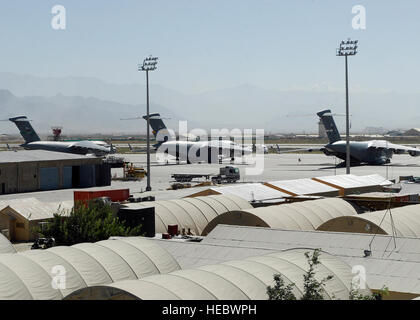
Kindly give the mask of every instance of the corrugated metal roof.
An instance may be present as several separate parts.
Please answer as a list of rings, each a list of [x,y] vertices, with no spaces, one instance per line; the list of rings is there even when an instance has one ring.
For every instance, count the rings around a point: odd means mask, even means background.
[[[368,180],[369,180],[373,183],[384,186],[388,186],[393,184],[393,183],[385,178],[378,174],[370,174],[372,175],[361,176],[361,178]]]
[[[348,196],[348,197],[355,198],[391,198],[401,196],[400,194],[387,192],[365,192],[367,193],[353,194]]]
[[[73,207],[73,201],[68,201],[56,202],[50,203],[42,202],[34,198],[26,198],[24,199],[18,199],[6,200],[0,201],[0,212],[8,208],[12,209],[16,213],[22,217],[30,221],[37,220],[41,220],[48,219],[52,218],[54,213],[59,212],[63,212],[69,210]]]
[[[41,150],[23,150],[19,151],[0,151],[0,163],[32,162],[46,161],[69,160],[75,160],[96,159],[100,160],[101,159],[90,155],[87,156],[75,154],[49,151]]]
[[[227,244],[226,246],[222,244],[220,245],[203,240],[200,242],[186,242],[158,239],[152,239],[152,241],[157,243],[160,246],[166,249],[179,263],[182,269],[193,268],[205,265],[221,263],[230,260],[241,260],[251,256],[254,256],[277,252],[279,250],[271,249],[258,248],[256,245],[254,248],[231,245]]]
[[[251,183],[247,184],[236,184],[228,186],[218,187],[213,187],[209,189],[224,195],[229,194],[235,195],[247,200],[248,201],[261,201],[269,199],[279,198],[291,196],[289,194],[279,191],[264,185],[261,183]]]
[[[344,175],[324,176],[315,178],[319,180],[346,189],[362,187],[377,186],[391,185],[393,183],[388,180],[384,178],[377,174],[361,176],[357,176],[352,174]]]
[[[308,178],[301,179],[289,180],[271,181],[267,182],[274,186],[298,195],[309,195],[338,191],[338,189],[332,187],[327,185]]]

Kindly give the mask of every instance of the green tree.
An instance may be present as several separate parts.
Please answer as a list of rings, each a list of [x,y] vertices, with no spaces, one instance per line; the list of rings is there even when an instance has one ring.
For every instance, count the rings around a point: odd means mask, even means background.
[[[94,242],[107,239],[112,236],[141,236],[141,225],[133,228],[126,227],[123,222],[119,220],[115,213],[112,210],[110,205],[92,201],[86,204],[84,203],[78,203],[71,211],[59,210],[54,214],[53,218],[47,225],[35,230],[43,237],[52,237],[56,240],[56,245],[71,245],[83,242]]]
[[[302,300],[324,300],[323,294],[325,285],[325,283],[333,278],[332,274],[319,281],[315,277],[315,267],[320,263],[319,259],[320,253],[320,249],[316,249],[310,254],[309,252],[305,252],[305,256],[307,260],[309,266],[309,270],[304,274],[304,295],[302,296]]]
[[[308,271],[303,275],[304,281],[303,280],[304,292],[300,300],[324,300],[324,295],[325,289],[324,289],[326,282],[332,279],[332,274],[319,281],[315,278],[316,271],[316,267],[320,262],[319,257],[321,253],[320,249],[315,249],[312,253],[308,252],[304,254],[307,260],[309,267]],[[296,297],[293,293],[294,283],[286,284],[281,274],[275,274],[274,279],[275,283],[274,287],[268,286],[267,289],[269,300],[296,300]],[[389,295],[389,290],[385,286],[376,293],[368,294],[361,293],[358,289],[351,289],[349,293],[349,300],[382,300],[383,296]]]
[[[332,275],[328,276],[320,281],[316,280],[315,275],[315,267],[320,263],[319,259],[320,253],[320,249],[315,249],[311,255],[309,252],[305,252],[305,256],[307,260],[309,267],[308,271],[303,275],[304,281],[304,293],[300,300],[323,300],[324,298],[323,294],[325,283],[334,277]],[[275,284],[274,287],[268,286],[267,289],[267,293],[269,297],[269,300],[296,300],[296,298],[292,291],[295,284],[293,283],[286,285],[281,275],[277,273],[274,277]]]
[[[293,294],[292,290],[295,285],[296,284],[292,283],[285,285],[284,279],[283,279],[281,274],[275,274],[274,277],[275,284],[274,287],[268,286],[267,289],[267,293],[269,297],[269,300],[296,300],[296,296]]]

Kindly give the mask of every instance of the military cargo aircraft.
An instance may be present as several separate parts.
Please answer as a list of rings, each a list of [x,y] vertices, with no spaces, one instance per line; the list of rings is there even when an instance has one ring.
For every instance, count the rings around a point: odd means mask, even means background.
[[[199,162],[203,162],[214,163],[218,161],[219,157],[225,157],[234,160],[236,156],[240,156],[247,155],[252,153],[252,147],[245,147],[233,142],[229,140],[219,140],[201,141],[197,138],[196,141],[184,141],[176,140],[176,137],[170,133],[163,121],[159,113],[154,113],[150,115],[149,121],[152,131],[157,143],[153,145],[158,152],[165,153],[170,155],[176,157],[177,161],[182,160],[188,163]],[[147,120],[147,116],[143,116],[143,119]]]
[[[364,164],[375,165],[389,164],[393,154],[400,154],[407,153],[413,156],[420,156],[420,149],[391,143],[385,140],[371,140],[369,141],[349,141],[350,149],[350,159],[352,165]],[[345,161],[346,159],[346,141],[341,139],[330,109],[326,109],[317,113],[325,129],[329,142],[329,143],[320,148],[315,148],[292,150],[285,151],[285,152],[304,151],[321,151],[328,156],[335,156]]]
[[[31,150],[42,150],[78,154],[86,155],[89,154],[93,154],[96,156],[102,156],[113,152],[113,148],[102,141],[89,141],[87,140],[70,142],[60,141],[42,141],[31,125],[30,122],[26,116],[19,116],[8,119],[16,125],[25,141],[21,146],[26,149]]]

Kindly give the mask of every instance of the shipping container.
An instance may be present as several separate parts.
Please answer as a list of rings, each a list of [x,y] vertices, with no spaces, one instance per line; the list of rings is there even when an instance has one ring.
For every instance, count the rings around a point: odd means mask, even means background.
[[[114,190],[109,190],[87,191],[74,191],[74,201],[87,201],[102,197],[107,197],[111,199],[111,201],[116,202],[121,202],[126,201],[129,197],[129,189],[116,189]]]

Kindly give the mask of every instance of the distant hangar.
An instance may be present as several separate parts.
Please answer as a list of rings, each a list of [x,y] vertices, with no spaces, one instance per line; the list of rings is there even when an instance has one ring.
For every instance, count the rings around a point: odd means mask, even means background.
[[[103,163],[101,158],[64,153],[36,150],[26,151],[6,151],[0,152],[0,195],[5,194],[27,192],[50,190],[69,188],[79,188],[110,185],[111,179],[111,173],[109,165]]]

